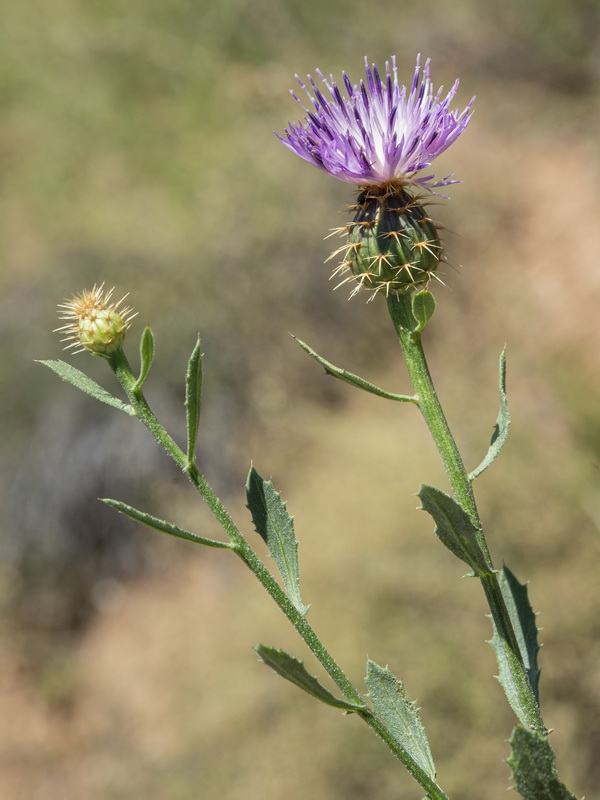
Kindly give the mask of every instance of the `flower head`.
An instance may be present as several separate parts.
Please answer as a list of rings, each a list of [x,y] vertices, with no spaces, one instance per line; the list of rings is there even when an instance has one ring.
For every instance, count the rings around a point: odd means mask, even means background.
[[[108,356],[119,348],[135,314],[130,307],[120,308],[127,295],[117,302],[111,301],[114,288],[104,293],[102,284],[73,297],[59,305],[62,314],[61,319],[69,322],[55,330],[68,334],[62,341],[70,342],[65,348],[80,348],[73,352],[81,352],[85,350],[97,355]]]
[[[320,71],[315,71],[327,90],[321,91],[312,76],[308,76],[312,93],[296,75],[313,108],[307,108],[297,96],[293,95],[307,113],[303,120],[290,126],[279,139],[290,149],[304,159],[339,179],[362,186],[412,183],[432,190],[455,182],[451,175],[437,181],[433,173],[419,175],[459,137],[469,123],[474,97],[462,111],[449,109],[458,88],[458,79],[442,100],[443,86],[435,93],[430,79],[428,59],[421,72],[420,57],[417,58],[414,78],[410,90],[398,84],[396,62],[393,56],[386,64],[386,74],[383,80],[374,64],[370,66],[365,58],[366,80],[354,87],[346,74],[342,75],[347,97],[343,96],[332,75],[328,81]]]

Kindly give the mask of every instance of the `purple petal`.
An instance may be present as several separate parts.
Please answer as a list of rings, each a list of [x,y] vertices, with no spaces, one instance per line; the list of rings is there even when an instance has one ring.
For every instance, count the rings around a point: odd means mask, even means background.
[[[435,175],[419,176],[417,172],[426,168],[463,133],[471,117],[474,97],[462,111],[448,109],[458,90],[458,79],[442,100],[443,87],[434,94],[429,74],[430,60],[421,69],[419,56],[410,90],[398,84],[395,56],[385,63],[385,77],[365,58],[365,79],[354,87],[345,72],[341,75],[347,99],[343,95],[332,76],[327,80],[318,69],[316,74],[324,84],[324,89],[318,88],[312,76],[308,76],[310,88],[296,75],[298,82],[310,101],[311,111],[293,94],[306,113],[304,119],[295,125],[290,124],[279,139],[290,149],[304,159],[342,180],[361,185],[384,183],[390,181],[411,181],[430,190],[456,182],[451,175],[436,182]]]

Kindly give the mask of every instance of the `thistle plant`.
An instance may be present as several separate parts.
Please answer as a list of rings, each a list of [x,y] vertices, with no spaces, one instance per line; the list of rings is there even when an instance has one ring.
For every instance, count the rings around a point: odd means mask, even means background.
[[[418,59],[411,88],[399,85],[394,58],[385,65],[385,77],[366,62],[366,79],[355,86],[344,73],[342,88],[316,71],[323,88],[309,75],[308,86],[297,78],[308,99],[303,118],[278,137],[293,152],[334,177],[354,185],[358,193],[350,223],[333,231],[346,241],[332,256],[342,258],[334,273],[353,283],[352,296],[359,291],[386,306],[413,385],[413,395],[394,394],[329,362],[301,340],[299,344],[331,376],[378,397],[416,407],[424,419],[445,467],[451,492],[422,483],[418,492],[423,509],[431,515],[439,541],[468,567],[468,575],[479,581],[490,610],[493,646],[498,664],[498,677],[517,722],[511,734],[509,764],[516,790],[527,800],[576,800],[559,778],[539,703],[538,632],[526,588],[505,565],[499,571],[493,564],[473,492],[474,480],[494,462],[506,439],[510,423],[506,394],[504,352],[499,360],[499,411],[487,454],[476,469],[466,470],[434,388],[420,337],[435,311],[435,299],[428,288],[444,258],[439,228],[427,211],[427,201],[456,180],[450,175],[438,179],[429,167],[466,129],[472,112],[473,100],[462,110],[451,108],[458,88],[458,80],[447,94],[433,89],[428,60],[422,68]],[[275,487],[251,466],[246,485],[247,504],[254,529],[265,542],[279,575],[266,567],[197,467],[196,448],[201,412],[202,356],[199,339],[189,359],[185,381],[186,447],[181,449],[160,423],[142,391],[154,358],[154,337],[148,326],[141,335],[139,372],[133,372],[123,346],[134,313],[100,286],[67,300],[61,307],[69,346],[105,359],[125,393],[126,402],[101,387],[79,370],[61,360],[43,362],[70,383],[103,402],[139,419],[189,479],[224,531],[225,539],[210,539],[111,498],[103,501],[134,521],[189,542],[233,552],[249,568],[300,635],[337,687],[337,692],[324,687],[298,659],[280,649],[260,644],[255,648],[265,664],[320,702],[359,717],[379,736],[432,800],[446,800],[418,710],[401,681],[388,669],[368,660],[366,675],[367,695],[354,686],[311,626],[301,590],[297,544],[292,518]]]

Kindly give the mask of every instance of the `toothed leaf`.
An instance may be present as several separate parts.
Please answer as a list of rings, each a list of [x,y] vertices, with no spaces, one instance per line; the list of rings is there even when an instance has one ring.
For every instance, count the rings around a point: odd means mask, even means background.
[[[538,629],[536,625],[535,616],[528,598],[527,586],[519,583],[516,577],[505,565],[500,572],[499,583],[515,633],[525,668],[536,699],[539,703],[538,687],[540,671],[537,662],[537,656],[539,649],[537,638]]]
[[[308,610],[308,606],[303,605],[300,592],[297,544],[293,524],[293,518],[288,514],[286,506],[270,481],[265,481],[252,466],[246,484],[247,506],[250,511],[256,531],[265,541],[281,575],[287,595],[298,611],[304,615]]]
[[[319,682],[316,677],[309,674],[301,661],[282,650],[258,644],[255,649],[262,661],[283,677],[327,705],[350,712],[364,709],[365,706],[356,705],[336,697],[323,686]]]
[[[435,533],[443,544],[460,559],[469,565],[477,575],[491,572],[487,556],[478,539],[478,530],[465,510],[461,507],[457,501],[439,489],[431,486],[422,485],[419,490],[418,495],[422,502],[422,508],[431,515],[436,525]]]
[[[532,689],[528,676],[523,670],[521,663],[520,647],[518,652],[511,648],[505,639],[499,635],[497,627],[493,622],[493,637],[489,642],[495,650],[499,673],[497,677],[503,689],[511,707],[522,725],[528,726],[531,722],[529,700]]]
[[[399,747],[406,752],[431,779],[435,780],[436,772],[427,738],[416,705],[409,697],[402,682],[398,680],[389,669],[381,667],[369,659],[367,663],[367,672],[365,682],[369,690],[368,696],[371,700],[378,716]]]
[[[507,762],[511,769],[517,791],[526,800],[577,800],[576,796],[572,794],[560,780],[558,776],[555,764],[555,755],[547,740],[540,734],[519,726],[513,730],[510,742],[512,752]]]

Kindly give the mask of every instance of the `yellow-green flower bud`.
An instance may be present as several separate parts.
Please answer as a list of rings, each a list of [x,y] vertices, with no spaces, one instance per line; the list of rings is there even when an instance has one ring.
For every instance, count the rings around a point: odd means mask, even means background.
[[[68,324],[55,330],[68,333],[62,341],[71,342],[65,348],[78,348],[75,352],[88,351],[95,355],[108,356],[121,347],[125,334],[135,315],[130,307],[120,308],[127,295],[115,303],[111,301],[114,288],[104,294],[102,285],[91,290],[85,290],[79,295],[74,295],[71,299],[60,305],[63,315],[60,319],[67,320]]]
[[[402,184],[389,183],[378,186],[367,186],[361,190],[356,205],[351,208],[356,212],[353,221],[342,230],[347,236],[347,244],[337,252],[344,252],[344,261],[339,268],[339,272],[352,271],[352,276],[348,280],[356,279],[358,283],[355,292],[361,288],[382,291],[387,294],[404,292],[427,285],[441,258],[441,245],[436,226],[417,199],[410,194]]]

